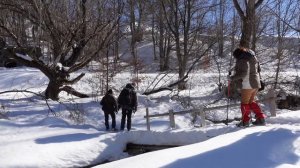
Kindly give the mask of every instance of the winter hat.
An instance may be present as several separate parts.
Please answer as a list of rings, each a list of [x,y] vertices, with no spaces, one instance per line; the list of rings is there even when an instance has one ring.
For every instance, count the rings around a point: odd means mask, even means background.
[[[236,59],[237,59],[241,58],[242,54],[246,51],[242,50],[244,49],[238,48],[234,50],[233,55]]]
[[[127,83],[129,84],[126,84],[126,88],[130,88],[130,89],[134,88],[132,84],[131,83]]]
[[[233,55],[236,59],[245,58],[250,58],[254,56],[255,56],[255,52],[253,50],[245,48],[236,48],[238,49],[234,50]]]

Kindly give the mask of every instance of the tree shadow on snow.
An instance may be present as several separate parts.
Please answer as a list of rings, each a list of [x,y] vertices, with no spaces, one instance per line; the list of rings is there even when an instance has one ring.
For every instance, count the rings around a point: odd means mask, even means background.
[[[179,168],[183,167],[188,168],[201,167],[218,168],[222,167],[239,168],[271,168],[276,167],[283,164],[288,164],[295,165],[299,160],[299,156],[295,155],[295,150],[296,150],[293,146],[293,142],[299,137],[299,133],[294,133],[289,130],[285,129],[279,129],[275,130],[271,130],[267,132],[260,133],[256,133],[248,135],[244,138],[230,145],[212,150],[201,154],[186,158],[180,159],[163,167],[170,168]]]
[[[44,138],[39,138],[34,141],[38,144],[42,144],[59,143],[72,142],[77,141],[81,141],[94,138],[97,137],[99,137],[101,133],[88,134],[84,133],[76,133],[72,134],[68,134],[55,136]]]

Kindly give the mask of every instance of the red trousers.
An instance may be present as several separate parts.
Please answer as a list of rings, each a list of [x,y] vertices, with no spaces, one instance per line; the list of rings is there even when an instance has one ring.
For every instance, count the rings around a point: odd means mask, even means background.
[[[256,97],[257,89],[242,89],[241,92],[241,96],[242,98],[241,103],[242,121],[245,122],[249,122],[250,118],[250,114],[252,110],[255,114],[256,119],[265,118],[265,116],[258,104],[254,101],[255,95]]]

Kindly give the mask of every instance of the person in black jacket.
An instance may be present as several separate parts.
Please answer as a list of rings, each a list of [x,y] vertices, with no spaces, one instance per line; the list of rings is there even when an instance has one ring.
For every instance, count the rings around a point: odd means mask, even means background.
[[[121,92],[118,98],[118,100],[119,108],[123,108],[122,109],[121,128],[119,128],[123,131],[125,127],[125,122],[127,116],[127,130],[130,131],[131,127],[131,119],[132,113],[135,113],[137,109],[137,97],[136,93],[132,84],[128,83],[125,87]]]
[[[116,117],[115,113],[117,113],[118,109],[118,105],[116,100],[111,89],[110,88],[102,99],[100,103],[102,106],[102,110],[104,111],[105,117],[105,122],[106,130],[109,130],[109,115],[110,115],[112,120],[112,124],[111,126],[113,131],[116,131]]]

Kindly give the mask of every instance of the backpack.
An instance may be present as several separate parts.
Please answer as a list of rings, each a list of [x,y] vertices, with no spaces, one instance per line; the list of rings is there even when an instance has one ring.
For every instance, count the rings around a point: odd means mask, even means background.
[[[106,112],[112,112],[117,111],[117,104],[115,98],[111,95],[105,95],[102,99],[100,103],[102,106],[102,110]]]
[[[133,101],[132,98],[133,97],[132,94],[133,94],[131,89],[125,89],[124,92],[124,103],[127,105],[131,106]]]
[[[100,105],[102,105],[102,109],[103,111],[107,111],[107,95],[105,95],[100,102]]]
[[[133,109],[134,107],[133,108],[134,104],[134,91],[132,89],[128,88],[124,88],[121,92],[119,97],[118,99],[118,103],[123,107],[121,108],[129,109]]]

